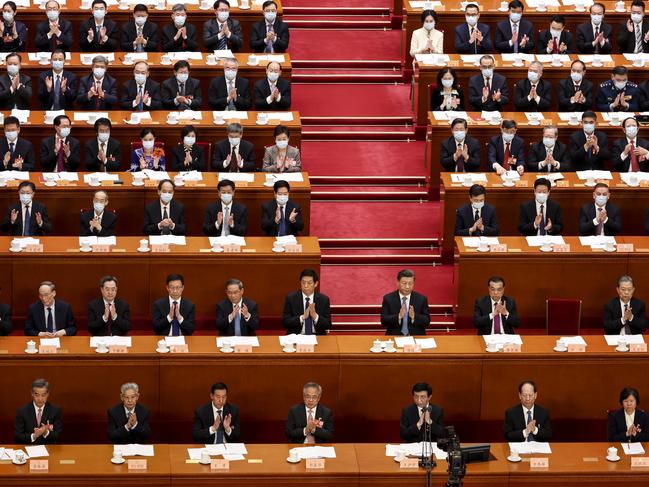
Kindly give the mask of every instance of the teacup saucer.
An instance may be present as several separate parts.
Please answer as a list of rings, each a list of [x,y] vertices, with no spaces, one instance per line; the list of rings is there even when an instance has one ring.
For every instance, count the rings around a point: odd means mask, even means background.
[[[118,465],[122,464],[126,462],[126,461],[123,457],[121,460],[117,460],[113,458],[111,458],[111,463]]]
[[[272,251],[276,253],[280,253],[285,252],[285,248],[283,247],[277,247],[273,246],[272,249]]]
[[[258,120],[257,119],[256,124],[259,125],[263,126],[268,125],[268,121],[262,122]]]
[[[177,125],[179,123],[177,119],[176,121],[169,120],[167,118],[166,122],[167,124],[172,125]]]
[[[92,252],[92,248],[87,248],[81,247],[79,248],[80,252],[89,253],[87,252]]]
[[[223,347],[219,350],[223,353],[230,353],[234,352],[234,350],[233,348],[229,348],[227,349]]]
[[[238,9],[239,8],[241,10],[249,10],[251,8],[250,5],[244,7],[244,6],[239,5]]]
[[[22,248],[16,249],[14,249],[10,247],[9,250],[10,252],[14,253],[18,253],[22,252],[23,249]]]
[[[97,346],[96,351],[96,353],[103,354],[109,353],[109,352],[108,348],[107,348],[103,350],[100,350]]]
[[[250,66],[258,66],[259,64],[259,62],[253,63],[247,62],[246,64]]]
[[[213,253],[220,253],[224,251],[223,247],[211,247],[210,251]]]
[[[619,456],[611,457],[607,456],[605,457],[607,461],[614,462],[615,462],[619,461],[621,457],[618,455]]]
[[[164,354],[169,352],[169,348],[159,349],[161,348],[156,348],[156,352],[159,353]]]
[[[373,353],[381,353],[382,351],[382,349],[380,348],[376,349],[374,348],[370,348],[369,351]]]
[[[489,247],[477,247],[477,251],[480,252],[489,252]]]
[[[30,349],[25,349],[24,352],[28,354],[36,354],[38,353],[38,349],[28,350]]]
[[[101,182],[94,183],[90,182],[87,184],[92,187],[97,187],[101,186]]]
[[[563,348],[559,348],[555,346],[553,349],[556,352],[567,352],[568,348],[567,347]]]
[[[56,186],[56,182],[54,181],[46,181],[45,180],[44,185],[48,187],[52,187]]]
[[[282,348],[282,351],[286,353],[293,353],[297,350],[294,348],[289,349],[285,348]]]
[[[27,462],[26,459],[21,462],[18,461],[14,459],[13,461],[12,459],[12,463],[16,465],[23,465]]]
[[[206,462],[205,462],[201,460],[200,459],[198,463],[204,465],[210,465],[211,463],[211,459]]]
[[[543,252],[551,252],[553,251],[553,247],[551,246],[546,247],[542,246],[540,246],[540,251]]]
[[[485,348],[486,352],[491,353],[495,353],[499,352],[499,349],[498,348],[491,350],[493,349]]]
[[[627,182],[627,186],[635,188],[635,187],[639,187],[639,181],[635,183],[634,184],[629,182],[628,184]]]
[[[512,181],[505,181],[501,184],[506,187],[514,187],[515,185],[516,184]]]
[[[294,460],[289,457],[288,458],[287,456],[286,461],[290,463],[295,464],[300,462],[300,460],[299,458]]]
[[[395,348],[390,349],[386,348],[382,350],[386,351],[384,352],[391,353],[396,353],[397,351],[397,349]]]
[[[133,181],[131,184],[134,186],[141,187],[139,186],[144,186],[144,181],[138,182],[134,180]]]
[[[149,247],[145,248],[138,247],[137,250],[138,252],[145,253],[150,251],[150,249]]]
[[[518,456],[519,457],[512,457],[511,455],[507,457],[507,460],[511,462],[516,463],[522,461],[522,457]]]
[[[622,350],[619,346],[614,349],[618,352],[627,352],[629,351],[629,347],[624,347]]]

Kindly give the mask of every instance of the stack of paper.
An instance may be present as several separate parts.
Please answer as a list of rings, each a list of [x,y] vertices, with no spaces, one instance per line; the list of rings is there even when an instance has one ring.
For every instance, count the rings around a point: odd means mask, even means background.
[[[289,344],[294,345],[300,344],[301,345],[316,345],[318,344],[316,335],[304,335],[290,334],[283,336],[279,336],[279,342],[281,346],[285,346]]]
[[[151,245],[175,245],[186,246],[186,237],[183,235],[149,235],[149,241]]]
[[[415,60],[420,63],[429,65],[440,64],[444,64],[450,62],[450,56],[447,54],[415,54]]]
[[[88,121],[89,117],[102,118],[109,118],[108,112],[73,112],[73,121]]]
[[[631,185],[631,177],[635,177],[636,178],[638,182],[643,181],[648,181],[649,179],[649,172],[642,172],[638,171],[640,172],[630,173],[619,173],[620,177],[624,183],[628,184],[626,185]]]
[[[588,55],[578,54],[578,59],[585,63],[593,63],[594,55]],[[599,57],[600,62],[605,63],[612,63],[613,59],[611,55],[606,55],[600,54]]]
[[[139,124],[143,121],[147,120],[148,121],[152,120],[152,118],[150,112],[132,112],[130,118],[129,123]]]
[[[59,337],[54,337],[56,338],[41,338],[40,341],[40,345],[43,346],[55,346],[56,348],[60,348],[61,346]]]
[[[255,177],[255,173],[232,173],[220,172],[218,176],[218,181],[227,180],[238,182],[246,182],[250,183],[254,182]]]
[[[566,0],[562,0],[563,5],[566,6],[575,6],[578,0]],[[583,3],[585,8],[590,8],[590,7],[594,2],[594,0],[579,0],[582,4]]]
[[[104,173],[100,172],[94,172],[96,173],[85,174],[83,177],[85,184],[90,184],[92,179],[95,178],[99,181],[115,181],[119,180],[119,175],[117,174]]]
[[[244,455],[248,453],[247,449],[244,443],[227,443],[223,444],[206,444],[205,447],[210,455],[218,455],[235,454]]]
[[[185,111],[180,111],[178,117],[179,120],[202,120],[202,112],[200,111],[188,110],[183,110]]]
[[[479,61],[482,56],[483,55],[467,54],[461,54],[460,57],[461,61],[466,64],[479,64]]]
[[[539,247],[543,245],[548,244],[557,245],[555,244],[561,245],[565,244],[563,237],[559,235],[547,235],[543,236],[527,236],[526,238],[527,244],[531,247]]]
[[[25,449],[30,459],[31,458],[39,458],[48,457],[49,455],[48,451],[45,445],[37,445],[33,446],[25,446]]]
[[[485,173],[452,173],[451,178],[453,183],[463,183],[466,179],[470,179],[473,184],[480,182],[487,182],[487,178]]]
[[[586,342],[582,336],[573,336],[571,337],[560,337],[561,342],[562,341],[568,345],[582,345],[587,346]]]
[[[184,336],[168,336],[164,338],[165,342],[168,347],[175,346],[184,345],[186,344]]]
[[[149,180],[154,181],[161,181],[167,179],[171,179],[166,171],[156,171],[149,169],[144,169],[141,171]]]
[[[277,236],[275,242],[280,245],[293,245],[297,244],[297,240],[295,236],[293,235],[288,235],[284,236]]]
[[[260,347],[258,337],[254,336],[230,336],[228,337],[217,337],[217,347],[221,349],[226,341],[232,346],[241,345],[248,345],[252,347]]]
[[[277,120],[287,122],[293,121],[294,119],[292,112],[267,112],[267,116],[269,120]]]
[[[332,446],[328,447],[318,446],[313,447],[300,447],[294,448],[290,450],[291,453],[295,453],[301,459],[328,458],[336,458],[335,447]]]
[[[85,237],[79,237],[79,245],[81,246],[86,243],[90,245],[116,245],[116,236],[103,237],[91,236]]]
[[[114,445],[114,452],[121,452],[123,456],[143,456],[154,457],[154,445],[130,444],[126,444],[124,445]]]
[[[549,54],[537,54],[536,57],[538,61],[545,64],[552,63],[555,55]],[[557,56],[559,57],[559,60],[563,63],[570,63],[570,56],[566,54],[561,54]]]
[[[397,456],[397,454],[402,453],[407,456],[420,456],[423,450],[424,442],[420,442],[416,443],[409,443],[396,445],[388,444],[386,446],[386,456],[391,457]],[[427,447],[427,451],[432,451],[437,459],[446,459],[447,453],[437,447],[436,443],[430,442]]]
[[[631,455],[642,454],[646,453],[641,443],[635,443],[621,443],[623,450],[626,455]]]
[[[136,61],[148,61],[148,53],[146,52],[140,52],[136,53],[134,52],[132,53],[127,53],[125,54],[125,58],[130,60],[131,61],[135,62]]]
[[[580,121],[583,114],[583,112],[557,112],[558,117],[559,116],[560,120],[565,122],[569,122],[572,117],[577,117],[578,121],[579,119]]]
[[[97,56],[102,56],[106,58],[110,63],[115,61],[115,53],[111,52],[104,52],[102,53],[86,53],[80,54],[80,59],[82,64],[87,65],[91,65],[93,59]]]
[[[576,173],[577,177],[581,180],[586,180],[591,178],[594,179],[603,179],[612,180],[613,178],[611,171],[601,170],[586,170],[584,171],[577,171]]]
[[[214,244],[223,245],[231,245],[246,246],[246,242],[244,237],[232,235],[228,235],[230,236],[209,237],[210,246],[214,246]]]
[[[454,112],[435,110],[436,111],[432,111],[433,117],[435,120],[448,122],[449,120],[449,115],[452,115],[456,112]]]
[[[298,172],[292,173],[266,173],[266,181],[272,181],[273,183],[279,180],[285,181],[290,183],[291,182],[303,182],[304,180],[302,173]]]
[[[605,121],[610,122],[612,119],[613,115],[615,115],[617,119],[621,122],[627,118],[631,118],[635,116],[635,112],[601,112],[601,116]]]
[[[29,180],[30,176],[28,171],[21,171],[12,170],[8,171],[1,171],[0,176],[6,180]]]
[[[63,171],[58,173],[52,172],[42,172],[42,176],[44,180],[56,180],[75,181],[79,181],[78,173],[74,172],[67,172]]]
[[[213,111],[213,118],[216,120],[217,117],[221,117],[225,120],[237,119],[242,120],[248,120],[248,111],[232,111]]]
[[[442,3],[441,2],[436,0],[430,1],[425,2],[425,1],[414,0],[409,2],[412,9],[422,9],[424,8],[424,4],[430,4],[430,8],[432,9],[436,9],[442,7]]]
[[[275,62],[281,63],[280,64],[285,62],[285,56],[281,54],[264,54],[260,55],[257,55],[257,59],[260,61]]]
[[[185,181],[202,181],[203,179],[202,172],[194,170],[190,171],[182,171],[178,173]]]
[[[481,113],[481,118],[485,119],[486,120],[495,119],[499,120],[502,119],[502,115],[500,111],[484,111],[484,109]]]
[[[29,54],[28,52],[28,57],[29,61],[35,62],[39,62],[42,58],[49,60],[51,57],[51,52],[30,52]]]
[[[188,453],[188,456],[190,460],[200,460],[203,452],[207,452],[207,448],[189,448],[187,449]]]
[[[214,50],[213,52],[216,57],[220,59],[228,59],[235,58],[235,57],[230,49],[226,49],[224,50]]]
[[[40,240],[32,237],[17,237],[11,240],[13,241],[17,241],[22,249],[29,245],[40,245]]]
[[[19,109],[15,108],[11,110],[11,116],[13,116],[19,119],[20,123],[28,123],[29,118],[30,114],[30,110],[21,110]]]
[[[498,237],[484,237],[463,237],[463,243],[465,247],[474,248],[478,248],[481,244],[492,245],[498,245],[499,241]]]
[[[171,52],[167,53],[173,61],[184,60],[194,60],[201,61],[203,58],[202,53],[200,52],[178,51],[180,52]]]
[[[551,454],[552,452],[550,446],[548,442],[542,442],[531,441],[527,442],[510,442],[509,445],[510,449],[516,450],[519,454]]]
[[[542,177],[548,179],[553,183],[554,183],[558,180],[564,179],[564,178],[563,174],[559,172],[554,172],[556,173],[537,173],[537,179],[541,178]]]
[[[544,115],[542,113],[538,112],[525,112],[525,115],[529,122],[533,122],[542,120],[544,119]]]
[[[624,341],[628,344],[641,344],[645,343],[643,336],[639,334],[637,335],[623,335]],[[604,335],[607,345],[612,346],[618,346],[618,341],[621,337],[620,335]]]
[[[131,347],[132,345],[132,337],[126,336],[94,336],[90,338],[90,348],[96,348],[101,342],[107,346],[113,345]]]
[[[637,60],[638,59],[640,59],[644,61],[649,61],[649,53],[623,53],[623,55],[628,61],[633,62]]]
[[[500,176],[503,180],[508,179],[512,181],[515,181],[520,180],[520,174],[515,170],[509,170]]]
[[[23,450],[18,449],[16,450],[8,448],[5,448],[0,450],[3,450],[1,454],[0,455],[0,460],[14,460],[15,456],[16,453],[21,451]],[[29,455],[25,452],[23,451],[24,455],[26,459],[29,459]]]
[[[535,60],[535,54],[517,53],[502,53],[501,56],[503,62],[514,62],[517,58],[523,61],[531,62]]]
[[[581,246],[589,246],[593,249],[603,249],[607,244],[611,244],[616,245],[616,241],[614,236],[579,236]]]
[[[523,343],[521,336],[517,334],[496,334],[494,335],[483,335],[483,339],[488,346],[490,344],[503,345],[506,343],[511,343],[519,345],[522,345]]]
[[[415,340],[416,344],[420,346],[422,350],[430,349],[434,349],[438,347],[434,338],[416,338]]]
[[[403,345],[415,345],[415,342],[414,337],[410,336],[397,336],[394,338],[396,347],[401,348],[405,346]]]

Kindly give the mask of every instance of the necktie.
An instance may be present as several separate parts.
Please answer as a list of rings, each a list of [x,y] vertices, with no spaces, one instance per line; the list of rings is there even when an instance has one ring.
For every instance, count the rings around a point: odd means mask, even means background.
[[[36,419],[36,425],[37,427],[41,426],[42,419],[42,415],[43,409],[44,408],[41,407],[37,408]]]
[[[54,52],[53,51],[58,47],[58,36],[55,34],[53,34],[50,39],[50,51]]]
[[[463,155],[462,155],[457,159],[456,164],[458,173],[459,172],[464,172],[465,170],[465,162],[466,162]],[[463,150],[463,146],[460,142],[457,147],[460,151]]]
[[[112,304],[107,302],[106,307],[106,311],[108,312],[107,327],[108,332],[108,336],[112,336],[112,326],[113,322],[111,310]]]
[[[100,148],[101,152],[103,152],[105,157],[107,157],[106,150],[105,152],[106,144],[103,142],[100,143]],[[100,172],[105,172],[106,170],[105,163],[104,161],[100,161]]]
[[[144,50],[144,45],[142,44],[137,44],[135,50],[137,52],[143,52]],[[142,27],[138,27],[136,33],[138,37],[143,35],[143,31]]]
[[[474,223],[480,219],[480,214],[479,210],[476,209],[475,211],[474,218]],[[475,233],[474,231],[474,236],[479,236],[481,235],[481,231],[478,229],[476,229]]]
[[[491,94],[491,78],[486,78],[485,81],[485,86],[487,87],[487,91]]]
[[[223,420],[222,411],[220,408],[218,411],[217,409],[217,414],[220,420],[218,429],[216,431],[215,438],[215,442],[216,444],[220,444],[224,443],[224,438],[223,431],[224,433]]]
[[[477,55],[478,43],[477,38],[473,43],[473,47],[474,53],[476,53]],[[470,36],[474,35],[475,29],[474,27],[470,27]]]
[[[25,212],[23,224],[23,236],[30,236],[30,227],[31,221],[30,208],[28,204],[26,207],[25,205]]]
[[[403,312],[403,316],[401,322],[401,334],[405,336],[409,335],[408,318],[407,297],[402,297],[401,303],[401,307]]]
[[[228,171],[231,172],[239,172],[238,157],[237,159],[236,147],[233,146],[231,152],[231,159],[228,167]]]
[[[267,53],[274,53],[273,43],[269,41],[266,46],[264,52]],[[273,25],[271,24],[267,24],[267,33],[275,31],[273,29]]]
[[[98,109],[100,108],[101,104],[101,99],[99,95],[97,95],[95,98],[95,108]],[[95,89],[98,94],[101,87],[101,82],[99,81],[95,81]]]
[[[229,99],[231,100],[228,103],[227,110],[231,110],[234,111],[236,110],[236,106],[233,99]],[[229,81],[228,84],[228,95],[231,93],[234,88],[234,81]]]
[[[494,311],[493,322],[494,334],[501,334],[502,332],[501,316],[500,314],[495,312],[496,303],[495,305],[494,303]]]
[[[531,410],[528,410],[527,413],[527,424],[528,424],[533,420],[531,412]],[[534,435],[530,433],[527,438],[527,441],[534,441]]]
[[[14,151],[14,142],[11,142],[9,145],[10,158],[13,159]]]
[[[242,336],[241,327],[241,315],[240,311],[235,314],[234,321],[234,335],[237,336]]]
[[[173,317],[171,322],[172,328],[172,336],[180,336],[180,325],[177,318],[176,317],[176,313],[178,304],[177,301],[173,301]]]
[[[163,208],[162,220],[168,219],[168,214],[167,207],[165,206]],[[170,230],[169,227],[166,227],[162,229],[161,233],[162,235],[166,235],[170,234]]]
[[[511,157],[510,147],[510,143],[506,143],[505,146],[504,158],[503,165],[504,169],[508,171],[510,170],[510,163],[509,161]]]
[[[631,142],[630,159],[631,160],[630,169],[633,173],[639,171],[639,168],[636,154],[635,153],[635,146],[633,142]]]
[[[313,333],[313,320],[310,315],[304,320],[304,323],[305,335],[312,335]],[[310,304],[310,298],[306,296],[305,301],[305,305],[304,305],[306,313],[306,311]]]
[[[630,326],[628,321],[625,321],[624,328],[624,334],[626,335],[630,335],[631,333],[631,331]],[[624,312],[626,313],[628,310],[628,304],[624,304]]]
[[[635,34],[635,47],[634,51],[635,53],[639,53],[643,52],[642,37],[642,24],[638,25],[639,24],[634,24]]]
[[[310,432],[306,434],[306,439],[305,443],[309,444],[313,444],[315,443],[315,439],[313,435]],[[310,422],[314,420],[313,410],[309,408],[308,413],[308,422]]]
[[[143,85],[138,85],[138,90],[139,102],[137,106],[138,111],[143,111],[143,105],[144,107],[143,98]]]
[[[603,234],[604,224],[601,222],[597,224],[596,229],[596,235],[601,235]],[[603,208],[599,207],[597,207],[598,213],[601,213],[603,210]]]
[[[590,158],[591,158],[593,154],[593,150],[591,146],[589,146],[587,152],[587,157]],[[586,138],[589,143],[591,141],[593,136],[587,136]]]
[[[180,84],[180,94],[181,96],[185,96],[185,84],[186,83],[182,82]]]
[[[519,43],[518,38],[515,43],[512,45],[514,54],[519,52]],[[513,36],[517,35],[518,31],[518,24],[513,24],[512,29],[512,36]]]
[[[540,208],[541,219],[539,227],[539,232],[541,236],[545,236],[547,233],[545,229],[546,224],[546,220],[544,212],[544,205],[542,204],[541,203]]]
[[[103,26],[99,25],[97,26],[96,27],[96,36],[95,34],[96,43],[99,44],[101,37],[101,32],[100,32],[102,27]]]
[[[57,155],[57,159],[56,172],[63,172],[65,169],[65,153],[64,146],[65,148],[64,140],[60,138],[60,146]]]
[[[224,207],[223,210],[223,221],[222,236],[226,236],[230,235],[230,228],[228,222],[230,214],[230,211],[228,207]]]
[[[600,53],[599,52],[600,45],[598,41],[595,45],[594,52],[596,54]],[[595,30],[594,38],[597,38],[599,34],[599,26],[597,26],[596,25]]]
[[[223,50],[227,49],[227,36],[224,35],[219,41],[217,46],[217,50]],[[220,25],[219,32],[223,31],[222,30],[225,25],[225,23]]]
[[[557,39],[556,37],[553,37],[552,52],[552,54],[559,54],[558,44]]]
[[[278,236],[285,236],[287,233],[286,229],[285,210],[285,206],[281,206],[283,207],[280,207],[280,219],[279,223]]]
[[[60,77],[59,75],[55,75],[53,99],[53,110],[59,110],[61,109],[60,102],[60,98],[61,84]]]
[[[47,328],[47,332],[52,333],[54,332],[54,327],[52,311],[51,307],[47,307],[47,312],[48,310],[46,328]]]

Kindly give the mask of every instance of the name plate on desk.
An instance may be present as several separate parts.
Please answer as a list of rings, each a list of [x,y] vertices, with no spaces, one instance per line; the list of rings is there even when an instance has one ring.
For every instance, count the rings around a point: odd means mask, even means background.
[[[528,183],[528,181],[524,180],[519,180],[515,182],[515,187],[525,187],[525,188],[529,186]]]
[[[569,352],[582,353],[586,351],[586,346],[583,344],[569,344],[568,347],[567,351]]]
[[[530,458],[530,468],[541,468],[545,469],[549,468],[549,458]]]
[[[109,353],[114,354],[124,354],[128,353],[128,347],[124,345],[109,345],[108,348]]]
[[[75,181],[71,181],[63,179],[59,179],[58,181],[57,179],[57,186],[77,186],[77,182]]]
[[[649,457],[632,457],[631,460],[631,467],[649,467]]]
[[[237,181],[236,184],[237,188],[244,187],[248,187],[249,183],[246,181]],[[232,122],[231,120],[230,122]]]
[[[154,180],[146,179],[144,182],[144,186],[147,187],[157,187],[159,184],[159,182]]]
[[[240,253],[241,251],[241,246],[234,244],[225,244],[227,245],[223,245],[224,252],[229,253]]]
[[[400,468],[403,469],[418,469],[419,467],[419,459],[417,458],[409,458],[407,457],[400,460]]]
[[[314,351],[314,345],[312,344],[296,344],[296,352],[299,353],[313,353]]]
[[[557,253],[570,253],[570,244],[555,244],[553,247],[554,252]]]
[[[166,253],[170,252],[170,245],[168,244],[152,244],[151,247],[153,253]]]
[[[521,348],[520,344],[510,343],[512,344],[505,344],[503,347],[503,352],[506,353],[519,353],[521,352]]]
[[[16,180],[10,180],[6,182],[8,188],[9,187],[16,187],[19,185],[20,181]]]
[[[47,471],[49,468],[49,464],[48,460],[38,459],[33,459],[35,460],[30,460],[29,465],[30,472],[31,471]]]
[[[421,347],[416,345],[417,344],[404,344],[403,348],[403,352],[406,353],[420,353],[421,351]]]
[[[286,253],[301,253],[302,251],[302,244],[288,244],[284,246],[284,248]]]
[[[620,243],[622,244],[617,244],[617,252],[634,252],[634,244],[630,243],[623,243],[625,244]]]
[[[643,180],[639,182],[639,186],[642,187],[649,187],[649,180]]]
[[[557,180],[556,183],[556,187],[568,187],[570,186],[569,181],[565,180]]]
[[[325,459],[323,458],[314,458],[312,459],[306,459],[306,469],[324,469],[325,467]]]
[[[637,352],[635,353],[642,352],[647,352],[647,344],[645,343],[634,343],[629,345],[630,351],[631,352]]]
[[[252,353],[252,346],[250,345],[235,345],[234,348],[234,352],[237,353]]]
[[[210,463],[210,469],[213,470],[229,470],[229,460],[223,459],[212,459]]]
[[[43,244],[31,244],[25,246],[25,252],[28,253],[43,253]]]
[[[145,459],[129,459],[127,462],[128,470],[147,470],[147,460]]]
[[[507,244],[494,244],[489,246],[491,254],[492,253],[506,253],[507,251]]]
[[[93,253],[109,253],[110,251],[110,245],[100,244],[93,244],[95,245],[91,245],[91,246]]]
[[[188,344],[181,344],[179,345],[172,345],[168,348],[170,348],[170,353],[189,353]]]
[[[40,345],[39,348],[39,354],[55,354],[57,353],[57,349],[56,345]]]

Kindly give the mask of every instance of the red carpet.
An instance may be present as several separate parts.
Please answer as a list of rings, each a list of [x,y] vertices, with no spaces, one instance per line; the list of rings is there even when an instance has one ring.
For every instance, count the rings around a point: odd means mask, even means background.
[[[400,59],[401,32],[396,30],[391,31],[375,30],[323,30],[291,29],[291,42],[290,53],[292,61],[309,60],[396,60]]]
[[[288,0],[282,2],[282,7],[309,7],[313,8],[324,7],[322,13],[327,13],[327,9],[331,9],[331,14],[335,13],[336,8],[356,7],[357,8],[386,8],[388,9],[392,7],[392,2],[388,0],[345,0],[343,3],[338,0],[318,0],[315,2],[312,0]]]

